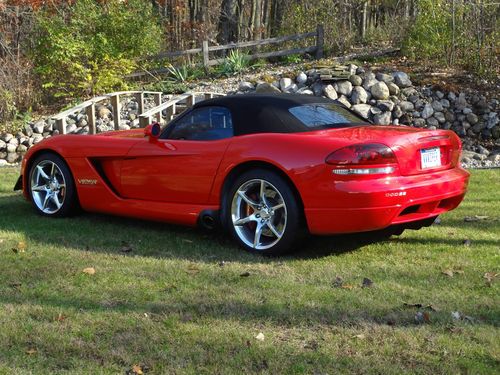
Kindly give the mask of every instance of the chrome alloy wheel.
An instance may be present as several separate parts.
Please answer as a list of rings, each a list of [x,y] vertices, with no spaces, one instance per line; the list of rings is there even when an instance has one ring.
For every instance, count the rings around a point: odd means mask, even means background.
[[[57,213],[63,205],[66,193],[66,182],[63,174],[57,164],[49,160],[41,160],[32,170],[30,181],[30,190],[33,201],[39,210],[48,215]]]
[[[236,191],[233,198],[231,206],[231,219],[236,233],[241,240],[248,246],[257,250],[265,250],[270,248],[277,244],[285,233],[287,222],[287,208],[282,195],[276,187],[267,181],[262,179],[252,179],[241,185]]]

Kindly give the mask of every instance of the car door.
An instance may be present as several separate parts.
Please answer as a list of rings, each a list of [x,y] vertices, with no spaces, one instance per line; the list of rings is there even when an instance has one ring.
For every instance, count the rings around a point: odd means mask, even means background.
[[[216,173],[224,153],[230,143],[233,132],[232,120],[229,110],[223,107],[207,106],[191,110],[171,122],[162,133],[161,139],[146,138],[132,147],[122,164],[121,180],[124,198],[179,203],[202,204],[207,202]]]

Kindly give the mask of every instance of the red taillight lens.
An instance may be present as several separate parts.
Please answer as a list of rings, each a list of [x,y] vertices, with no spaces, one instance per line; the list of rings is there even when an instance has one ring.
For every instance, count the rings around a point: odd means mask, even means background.
[[[393,151],[388,146],[381,144],[355,144],[357,145],[352,145],[339,149],[328,155],[325,161],[328,164],[340,166],[357,165],[361,166],[366,165],[395,164],[397,161]]]

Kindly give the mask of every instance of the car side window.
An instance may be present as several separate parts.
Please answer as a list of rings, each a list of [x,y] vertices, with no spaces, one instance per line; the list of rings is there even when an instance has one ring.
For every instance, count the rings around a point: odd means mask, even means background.
[[[188,113],[173,124],[172,129],[168,132],[167,139],[190,140],[199,140],[201,141],[216,140],[233,137],[233,126],[230,112],[227,108],[214,106],[212,107],[204,107],[196,109]]]

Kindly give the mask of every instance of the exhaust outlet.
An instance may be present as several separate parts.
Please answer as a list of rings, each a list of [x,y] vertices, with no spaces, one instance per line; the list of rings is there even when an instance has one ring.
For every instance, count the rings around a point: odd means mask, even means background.
[[[219,212],[218,211],[208,210],[204,210],[200,215],[199,221],[199,225],[203,228],[209,230],[215,230],[218,226],[219,222],[218,217]]]

